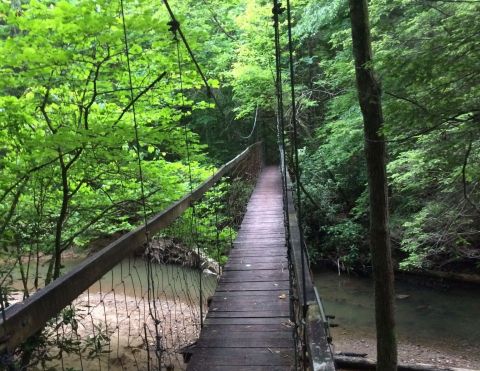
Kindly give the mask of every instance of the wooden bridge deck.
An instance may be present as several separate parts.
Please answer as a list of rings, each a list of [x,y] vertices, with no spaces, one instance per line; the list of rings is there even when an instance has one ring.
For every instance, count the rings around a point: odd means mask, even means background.
[[[228,261],[210,306],[201,335],[188,366],[188,371],[201,370],[246,370],[250,371],[267,370],[292,370],[294,365],[294,353],[293,330],[289,321],[290,314],[289,303],[289,277],[283,211],[281,176],[278,167],[268,167],[263,170],[248,205],[247,211]]]

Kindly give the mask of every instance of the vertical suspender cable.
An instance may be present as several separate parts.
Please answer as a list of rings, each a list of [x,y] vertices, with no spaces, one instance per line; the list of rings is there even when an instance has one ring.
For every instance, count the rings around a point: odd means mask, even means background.
[[[298,217],[300,247],[301,251],[302,288],[303,291],[302,316],[305,323],[307,313],[306,278],[307,271],[306,266],[307,253],[306,255],[306,246],[304,242],[303,227],[302,228],[303,220],[301,201],[300,176],[298,149],[298,124],[296,114],[295,80],[292,33],[291,8],[290,0],[287,0],[287,18],[288,40],[289,58],[290,78],[291,101],[293,132],[294,166],[296,182],[297,213]],[[303,344],[304,360],[306,355],[306,331],[303,331]]]
[[[284,10],[277,0],[273,0],[274,5],[272,10],[273,14],[275,36],[275,51],[276,73],[276,80],[277,108],[277,128],[278,130],[280,151],[283,181],[284,185],[286,185],[286,165],[284,153],[285,149],[285,127],[284,122],[283,99],[282,79],[281,68],[281,58],[279,30],[279,16]],[[286,205],[286,190],[284,186],[284,205]]]
[[[170,23],[170,30],[173,34],[176,45],[177,61],[179,75],[179,79],[181,98],[181,103],[182,117],[184,120],[183,130],[184,128],[184,137],[188,167],[189,181],[189,188],[191,194],[193,191],[193,182],[191,165],[190,154],[190,146],[187,123],[183,116],[183,112],[185,109],[183,82],[183,72],[181,62],[180,44],[177,35],[177,31],[180,35],[179,23],[173,17]],[[200,266],[199,275],[199,297],[200,319],[200,327],[203,328],[203,292],[202,271]],[[195,205],[192,203],[192,234],[197,244],[197,254],[200,258],[200,246],[198,243],[196,227],[196,214]],[[168,5],[168,9],[170,9]]]
[[[145,239],[148,247],[150,240],[149,234],[147,229],[148,225],[147,218],[144,181],[143,175],[142,164],[140,149],[140,145],[138,124],[136,115],[131,68],[128,39],[123,0],[120,0],[122,22],[123,28],[125,52],[126,56],[129,81],[130,98],[132,103],[132,110],[134,126],[136,151],[140,183],[143,214],[145,234]],[[154,287],[154,283],[150,260],[148,258],[147,262],[148,302],[150,315],[154,321],[155,325],[156,355],[159,370],[161,367],[161,352],[160,335],[158,327],[159,321],[156,316],[157,311],[156,306],[156,299],[153,295],[153,301],[151,296],[151,292],[155,292]],[[148,367],[150,370],[150,365],[148,361]],[[148,341],[146,338],[147,346],[148,348]]]
[[[125,19],[124,8],[123,0],[120,0],[121,6],[121,11],[123,27],[125,50],[127,63],[129,82],[129,89],[130,97],[132,104],[132,110],[134,126],[135,140],[136,151],[138,168],[140,180],[141,195],[143,212],[143,216],[145,227],[147,226],[147,218],[146,211],[145,194],[143,174],[141,159],[140,149],[139,132],[135,106],[133,87],[130,58],[129,53],[128,39]],[[147,240],[148,242],[148,233],[146,229],[145,230]]]

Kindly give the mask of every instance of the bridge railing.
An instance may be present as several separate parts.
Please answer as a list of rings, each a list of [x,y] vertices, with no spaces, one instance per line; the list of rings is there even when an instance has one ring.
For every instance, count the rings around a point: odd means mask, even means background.
[[[225,251],[220,251],[220,245],[233,241],[234,226],[240,222],[238,215],[229,214],[229,203],[236,203],[235,209],[240,209],[239,196],[231,191],[239,181],[254,183],[262,164],[262,144],[256,143],[220,168],[216,173],[185,196],[154,216],[145,224],[125,234],[96,253],[88,257],[68,272],[22,301],[0,309],[0,368],[29,368],[35,361],[62,369],[96,369],[116,367],[120,369],[148,369],[175,364],[175,360],[166,359],[165,355],[172,349],[176,352],[193,341],[199,332],[207,306],[208,291],[213,293],[216,283],[216,261],[207,256],[217,247],[220,264]],[[181,268],[169,263],[180,261],[190,260],[189,268]],[[121,349],[129,349],[128,356],[120,352],[120,342],[126,339]],[[230,187],[220,181],[230,178]],[[69,359],[66,354],[75,354],[75,360]],[[103,364],[98,357],[107,358]],[[143,258],[134,258],[135,253]]]
[[[331,339],[329,333],[328,322],[325,316],[321,301],[313,282],[306,246],[302,241],[300,234],[301,233],[294,201],[294,187],[285,166],[284,151],[280,147],[280,159],[283,178],[285,185],[285,208],[290,262],[291,266],[292,292],[293,299],[292,312],[292,319],[296,326],[296,337],[298,348],[298,364],[300,369],[308,369],[316,371],[330,371],[335,370],[334,358],[330,346]]]

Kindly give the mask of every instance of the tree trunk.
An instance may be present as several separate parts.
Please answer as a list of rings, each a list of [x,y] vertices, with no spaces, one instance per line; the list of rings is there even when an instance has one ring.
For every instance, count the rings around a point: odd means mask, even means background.
[[[63,154],[59,151],[59,159],[62,183],[62,202],[59,217],[58,215],[55,232],[55,239],[53,256],[50,262],[45,282],[45,286],[60,276],[62,247],[62,239],[64,224],[67,217],[70,195],[68,181],[68,169],[63,158]]]
[[[371,47],[367,0],[349,0],[352,29],[353,52],[355,61],[356,78],[359,102],[363,116],[365,141],[365,151],[367,164],[370,210],[370,241],[375,287],[375,306],[377,341],[377,369],[384,371],[397,370],[397,353],[395,331],[394,306],[394,284],[389,229],[388,201],[386,167],[386,147],[381,130],[383,123],[380,86],[373,72]]]

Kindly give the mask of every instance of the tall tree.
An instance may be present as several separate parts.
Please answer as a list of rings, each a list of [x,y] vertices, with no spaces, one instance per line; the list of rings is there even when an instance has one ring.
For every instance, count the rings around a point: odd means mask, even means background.
[[[377,340],[377,369],[382,371],[397,370],[397,353],[395,332],[394,299],[394,285],[389,226],[388,196],[386,166],[386,146],[382,132],[383,120],[380,85],[374,74],[372,63],[372,53],[367,0],[349,0],[353,48],[359,102],[363,117],[370,207],[370,240],[375,287],[375,305]]]

